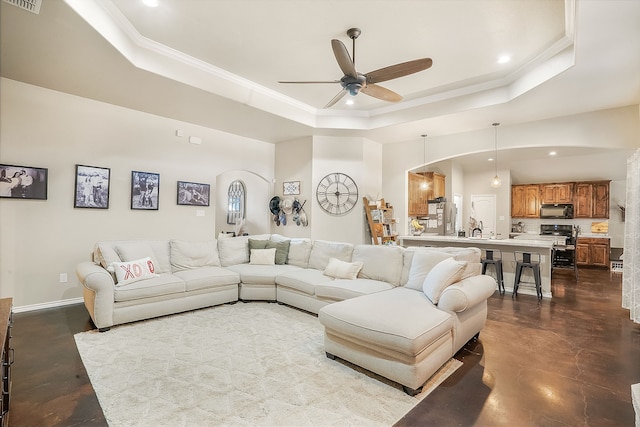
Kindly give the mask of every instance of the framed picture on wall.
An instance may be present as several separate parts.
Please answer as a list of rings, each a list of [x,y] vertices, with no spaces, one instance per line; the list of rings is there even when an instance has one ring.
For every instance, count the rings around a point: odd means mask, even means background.
[[[209,206],[210,188],[210,184],[194,183],[193,182],[177,181],[177,205]]]
[[[81,165],[76,165],[75,187],[74,208],[87,208],[108,209],[109,201],[110,173],[110,168],[106,168]]]
[[[300,193],[300,181],[290,181],[286,182],[283,182],[283,195],[299,195]]]
[[[132,171],[131,184],[131,209],[138,210],[158,210],[159,192],[159,187],[160,175],[155,173]]]
[[[47,200],[48,173],[48,169],[42,168],[23,166],[0,164],[0,197],[20,199],[30,199]]]

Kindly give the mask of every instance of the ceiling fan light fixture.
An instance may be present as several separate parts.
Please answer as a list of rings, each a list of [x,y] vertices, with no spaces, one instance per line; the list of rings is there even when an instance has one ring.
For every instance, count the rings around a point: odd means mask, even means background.
[[[359,92],[362,87],[363,86],[359,83],[351,83],[346,86],[346,88],[351,96],[356,96]]]

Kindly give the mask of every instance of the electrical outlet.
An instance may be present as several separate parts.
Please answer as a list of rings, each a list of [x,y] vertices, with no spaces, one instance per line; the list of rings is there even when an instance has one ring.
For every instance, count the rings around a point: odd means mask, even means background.
[[[205,211],[203,210],[196,210],[196,216],[199,217],[204,217],[205,215]]]
[[[60,283],[66,283],[68,282],[68,278],[67,273],[61,273],[60,276]]]

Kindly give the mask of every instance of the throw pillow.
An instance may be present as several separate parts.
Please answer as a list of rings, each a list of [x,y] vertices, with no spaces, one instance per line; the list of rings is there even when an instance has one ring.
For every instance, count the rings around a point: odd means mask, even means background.
[[[407,282],[405,287],[419,291],[423,291],[423,283],[429,272],[440,262],[448,258],[451,258],[451,255],[443,252],[436,252],[438,251],[416,249],[411,260],[410,268]]]
[[[348,279],[352,280],[357,278],[358,274],[363,266],[363,262],[351,262],[351,263],[339,260],[335,258],[330,258],[326,268],[324,269],[323,274],[334,278],[343,279]]]
[[[466,266],[467,262],[465,261],[457,261],[452,258],[447,258],[439,263],[428,272],[423,284],[423,291],[425,294],[433,304],[437,304],[444,289],[450,285],[459,281]]]
[[[150,257],[147,257],[139,260],[124,262],[112,262],[111,267],[115,273],[117,280],[117,286],[121,286],[133,283],[134,282],[156,276],[156,268]]]
[[[273,241],[269,240],[266,245],[266,249],[274,248],[276,249],[275,264],[282,265],[286,263],[288,256],[290,244],[290,240],[278,241]]]
[[[274,265],[275,263],[276,248],[271,248],[269,249],[251,249],[250,264],[259,265]]]

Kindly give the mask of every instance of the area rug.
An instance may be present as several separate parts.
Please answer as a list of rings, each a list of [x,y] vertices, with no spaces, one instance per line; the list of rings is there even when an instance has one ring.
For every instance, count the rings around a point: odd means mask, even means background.
[[[323,349],[323,328],[315,316],[289,307],[269,303],[253,302],[221,306],[114,327],[106,333],[92,331],[75,334],[76,344],[109,426],[212,426],[219,425],[284,426],[291,425],[390,426],[460,366],[461,362],[453,359],[432,377],[417,397],[407,396],[400,386],[381,377],[342,361],[327,359]]]

